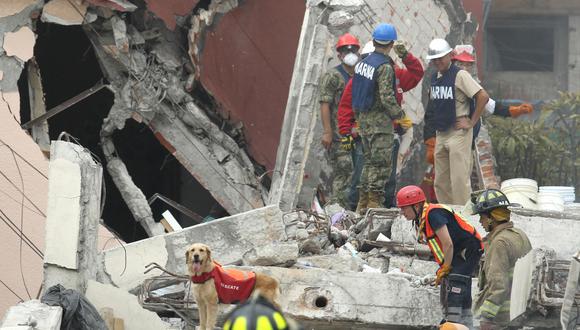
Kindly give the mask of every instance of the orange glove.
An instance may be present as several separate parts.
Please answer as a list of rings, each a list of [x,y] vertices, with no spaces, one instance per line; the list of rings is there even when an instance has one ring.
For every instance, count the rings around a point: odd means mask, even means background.
[[[436,140],[436,138],[435,137],[431,137],[424,141],[424,143],[426,147],[426,161],[430,164],[434,165],[434,151]]]
[[[533,112],[533,107],[531,104],[525,103],[518,106],[510,106],[509,109],[510,116],[513,118],[517,118],[519,116],[523,114],[528,114]]]
[[[448,266],[444,264],[439,269],[436,274],[437,276],[435,281],[435,285],[440,285],[444,278],[448,276],[452,269],[452,266]]]

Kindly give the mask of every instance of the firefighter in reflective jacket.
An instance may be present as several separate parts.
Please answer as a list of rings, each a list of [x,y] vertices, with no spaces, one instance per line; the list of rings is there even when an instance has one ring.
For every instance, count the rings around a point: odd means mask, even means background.
[[[501,191],[494,189],[487,189],[474,199],[474,214],[480,214],[480,223],[488,233],[484,241],[486,250],[478,279],[480,291],[475,306],[476,313],[480,318],[480,330],[491,330],[506,329],[510,320],[510,299],[514,268],[517,260],[527,254],[532,248],[528,237],[522,230],[515,228],[510,220],[509,200]]]
[[[397,204],[405,218],[413,221],[420,241],[428,245],[436,261],[440,265],[435,282],[436,286],[441,284],[441,303],[446,321],[463,324],[471,329],[473,326],[471,288],[472,277],[483,252],[482,238],[473,226],[447,206],[440,204],[430,204],[426,202],[425,195],[421,188],[412,185],[401,188],[396,196]]]

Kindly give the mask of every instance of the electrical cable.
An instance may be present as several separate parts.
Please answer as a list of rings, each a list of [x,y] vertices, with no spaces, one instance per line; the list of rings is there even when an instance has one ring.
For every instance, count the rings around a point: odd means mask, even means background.
[[[1,209],[0,212],[3,216],[0,216],[0,220],[1,220],[18,236],[23,235],[24,242],[30,247],[32,251],[36,253],[42,260],[44,257],[42,251],[38,248],[32,240],[25,234],[20,232],[17,225],[10,219],[7,216]]]
[[[32,164],[9,145],[5,143],[1,138],[0,140],[1,146],[5,146],[11,150],[13,152],[21,159],[25,162],[32,168],[42,176],[46,179],[48,179],[48,176]]]
[[[14,182],[8,178],[8,177],[4,172],[0,170],[0,175],[6,179],[16,190],[22,194],[23,194],[24,198],[32,205],[33,205],[36,210],[42,214],[42,216],[46,217],[46,216],[37,205],[32,202]]]
[[[24,201],[25,197],[24,188],[24,182],[20,167],[17,160],[14,152],[12,152],[13,159],[17,168],[21,183],[22,193],[21,191],[22,196],[20,212],[20,232],[19,255],[19,263],[20,271],[23,283],[29,299],[33,299],[28,288],[26,282],[22,265],[22,251],[23,237],[24,215]]]
[[[24,302],[24,299],[23,299],[13,290],[7,285],[4,281],[0,280],[0,284],[1,283],[12,293],[18,298],[20,299],[20,302]]]

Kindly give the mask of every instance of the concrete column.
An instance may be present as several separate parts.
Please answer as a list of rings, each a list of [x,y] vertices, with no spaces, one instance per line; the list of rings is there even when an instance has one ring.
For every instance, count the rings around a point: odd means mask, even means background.
[[[100,216],[103,169],[100,164],[96,163],[87,150],[81,146],[63,141],[54,141],[51,146],[51,157],[49,171],[49,192],[46,225],[46,241],[44,263],[44,290],[59,283],[67,288],[85,292],[87,280],[96,278],[97,268],[97,233]]]
[[[571,92],[580,92],[580,43],[577,41],[580,40],[580,16],[569,16],[568,19],[569,30],[568,57],[569,68],[568,77],[568,90]]]

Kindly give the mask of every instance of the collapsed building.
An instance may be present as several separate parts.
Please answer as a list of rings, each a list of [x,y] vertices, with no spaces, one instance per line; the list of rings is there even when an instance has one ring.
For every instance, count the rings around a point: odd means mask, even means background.
[[[284,310],[312,328],[377,329],[427,328],[441,320],[438,290],[428,285],[435,266],[396,210],[379,210],[360,219],[353,216],[352,242],[357,242],[357,250],[335,249],[329,239],[328,218],[334,210],[313,214],[310,210],[319,186],[328,186],[329,175],[320,144],[317,91],[319,76],[332,64],[334,39],[348,30],[363,40],[369,39],[373,26],[384,20],[394,23],[410,45],[410,51],[422,58],[431,37],[444,36],[452,43],[473,43],[478,23],[459,0],[408,2],[404,1],[352,0],[285,1],[274,4],[266,0],[228,1],[196,1],[54,0],[50,1],[14,0],[2,17],[4,41],[2,93],[15,118],[49,158],[43,290],[57,284],[82,292],[98,310],[110,310],[130,329],[172,328],[160,315],[184,318],[176,327],[191,326],[197,311],[182,277],[167,274],[185,275],[184,251],[188,244],[201,241],[211,246],[218,261],[226,265],[241,265],[272,274],[281,280]],[[580,219],[573,208],[563,214],[517,211],[514,221],[529,234],[534,246],[549,246],[555,251],[551,258],[568,260],[576,253]],[[403,180],[415,181],[421,159],[420,127],[424,108],[426,81],[406,97],[405,109],[417,126],[405,137],[400,155]],[[536,316],[549,326],[555,325],[561,302],[545,309],[546,301],[530,301],[523,293],[525,321]],[[130,244],[99,252],[96,236],[101,218],[104,225]],[[498,182],[480,167],[480,187],[491,187]],[[10,44],[14,37],[26,46],[25,53]],[[542,287],[551,278],[535,276],[534,284]],[[480,150],[480,159],[490,162],[490,149]],[[171,209],[178,221],[168,219],[160,211]],[[207,215],[224,218],[200,225]],[[159,199],[170,206],[153,205]],[[391,242],[378,240],[380,233]],[[564,296],[561,286],[555,294]],[[84,59],[78,65],[73,57]]]

